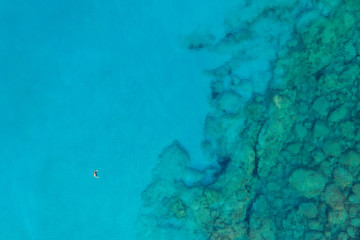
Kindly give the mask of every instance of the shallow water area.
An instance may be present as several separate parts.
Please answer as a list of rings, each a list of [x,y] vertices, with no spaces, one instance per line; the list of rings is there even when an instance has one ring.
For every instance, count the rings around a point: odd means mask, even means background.
[[[213,44],[198,39],[194,33],[191,46],[207,45],[207,51],[228,55],[229,59],[210,71],[211,87],[210,112],[205,121],[204,144],[208,158],[215,159],[219,168],[206,170],[213,178],[209,185],[200,181],[190,186],[186,182],[187,178],[200,179],[205,176],[188,168],[189,159],[182,147],[175,143],[163,150],[153,175],[152,183],[147,186],[142,196],[143,203],[138,221],[138,239],[194,239],[219,240],[278,239],[338,239],[357,240],[360,235],[360,176],[359,93],[359,24],[360,18],[358,2],[353,0],[335,1],[300,1],[292,2],[280,0],[269,2],[255,1],[242,1],[225,16],[226,33]],[[179,169],[176,175],[171,169]]]

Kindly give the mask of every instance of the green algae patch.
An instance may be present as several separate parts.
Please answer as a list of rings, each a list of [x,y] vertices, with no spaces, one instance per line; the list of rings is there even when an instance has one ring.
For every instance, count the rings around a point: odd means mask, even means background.
[[[289,183],[297,190],[303,195],[308,198],[313,198],[319,196],[322,192],[327,182],[327,177],[326,179],[323,175],[311,170],[299,169],[300,170],[295,170],[291,175],[289,179]]]

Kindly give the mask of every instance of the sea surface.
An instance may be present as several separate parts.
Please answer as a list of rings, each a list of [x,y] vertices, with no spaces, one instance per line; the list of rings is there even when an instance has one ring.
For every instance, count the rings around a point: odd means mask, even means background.
[[[360,6],[357,0],[272,0],[185,0],[181,1],[159,0],[118,0],[0,1],[0,240],[90,239],[109,240],[331,240],[360,240]],[[92,176],[97,169],[99,179]]]
[[[140,203],[141,192],[150,181],[150,174],[162,149],[176,139],[182,141],[196,161],[202,162],[200,147],[203,130],[203,122],[209,107],[207,101],[210,90],[208,79],[204,76],[203,69],[216,65],[218,60],[209,54],[195,54],[182,47],[181,38],[201,25],[220,32],[223,8],[220,0],[203,1],[146,1],[140,0],[102,1],[94,0],[50,1],[40,0],[30,1],[18,0],[10,1],[0,0],[0,149],[0,190],[0,238],[9,240],[88,239],[114,239],[131,240],[136,239],[134,225]],[[95,169],[99,170],[99,180],[92,177]]]

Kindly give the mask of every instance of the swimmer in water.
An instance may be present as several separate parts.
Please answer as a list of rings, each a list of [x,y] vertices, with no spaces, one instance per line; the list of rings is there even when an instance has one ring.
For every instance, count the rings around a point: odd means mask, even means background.
[[[101,178],[97,176],[98,170],[95,170],[93,174],[94,177],[97,178]]]

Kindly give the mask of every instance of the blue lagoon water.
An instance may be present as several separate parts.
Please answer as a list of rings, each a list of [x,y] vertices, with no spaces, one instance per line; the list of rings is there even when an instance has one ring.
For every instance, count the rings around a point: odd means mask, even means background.
[[[0,164],[1,170],[0,239],[134,239],[134,224],[140,202],[140,193],[150,181],[150,171],[154,166],[161,149],[176,139],[181,140],[195,158],[201,161],[200,144],[204,119],[208,109],[207,98],[209,91],[208,81],[201,70],[216,63],[206,55],[197,55],[181,48],[180,38],[201,23],[210,23],[221,17],[221,12],[217,7],[219,1],[201,1],[194,5],[191,0],[174,3],[167,1],[46,1],[38,0],[30,2],[17,1],[0,1],[0,103],[1,111]],[[95,169],[99,169],[99,179],[95,179],[92,174]],[[207,6],[202,13],[197,12],[200,6]]]
[[[0,1],[0,239],[9,240],[87,239],[156,240],[276,240],[302,239],[307,240],[333,239],[356,240],[360,238],[360,64],[360,5],[354,0],[285,1],[242,0],[154,1],[136,0],[14,1]],[[99,169],[98,180],[92,176],[94,169]]]

